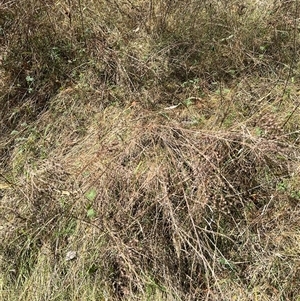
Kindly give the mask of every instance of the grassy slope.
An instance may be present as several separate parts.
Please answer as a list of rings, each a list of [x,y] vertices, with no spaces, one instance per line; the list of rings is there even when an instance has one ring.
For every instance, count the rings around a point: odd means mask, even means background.
[[[0,299],[11,300],[300,300],[300,280],[299,139],[300,115],[298,105],[298,87],[299,83],[297,19],[298,1],[281,4],[268,2],[256,5],[246,1],[244,7],[232,1],[211,1],[200,4],[196,1],[134,1],[130,2],[81,1],[68,5],[59,0],[45,7],[43,1],[32,0],[2,4],[0,15],[3,50],[1,59],[0,214],[1,220]],[[70,251],[76,252],[75,257],[69,261]]]

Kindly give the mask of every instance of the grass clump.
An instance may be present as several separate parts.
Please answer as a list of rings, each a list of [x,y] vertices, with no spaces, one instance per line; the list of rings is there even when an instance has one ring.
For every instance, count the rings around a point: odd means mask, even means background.
[[[0,296],[4,300],[299,300],[299,159],[298,48],[297,22],[298,2],[238,3],[234,1],[123,1],[102,1],[48,2],[32,0],[1,4],[0,20],[1,46],[1,92],[0,183],[1,249]]]

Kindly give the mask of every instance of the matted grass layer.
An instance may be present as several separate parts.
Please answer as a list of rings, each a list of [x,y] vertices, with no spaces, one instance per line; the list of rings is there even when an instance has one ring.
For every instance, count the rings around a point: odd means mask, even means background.
[[[46,138],[60,143],[55,148],[51,142],[45,150],[47,157],[32,162],[30,152],[23,158],[26,162],[17,162],[18,154],[11,161],[23,165],[21,173],[14,176],[15,185],[5,191],[2,201],[2,212],[6,220],[1,231],[6,242],[2,258],[3,296],[21,295],[21,300],[63,300],[127,298],[150,299],[159,294],[161,299],[226,300],[234,298],[238,300],[271,300],[292,299],[299,294],[297,290],[299,259],[299,224],[297,150],[283,134],[273,139],[265,138],[245,122],[243,126],[226,129],[199,129],[197,125],[187,125],[178,114],[172,111],[166,119],[165,110],[157,112],[111,106],[92,114],[89,123],[81,137],[66,126],[61,128],[66,117],[49,112],[40,117],[36,127],[38,133],[48,124],[53,124]],[[83,115],[91,109],[83,104],[81,108],[73,107],[73,115],[79,109]],[[65,256],[71,251],[76,251],[76,258],[68,261]],[[38,135],[37,144],[42,147],[43,136]],[[68,114],[69,127],[72,127],[72,115]],[[66,94],[57,97],[67,103]],[[180,114],[187,114],[184,109],[180,109]],[[7,291],[9,287],[14,287],[14,292]]]
[[[298,98],[299,72],[298,1],[278,2],[245,1],[244,6],[235,1],[80,1],[71,2],[26,0],[1,4],[0,21],[2,48],[1,62],[0,163],[0,300],[300,300],[300,245],[299,174],[300,170],[299,139],[300,118]]]

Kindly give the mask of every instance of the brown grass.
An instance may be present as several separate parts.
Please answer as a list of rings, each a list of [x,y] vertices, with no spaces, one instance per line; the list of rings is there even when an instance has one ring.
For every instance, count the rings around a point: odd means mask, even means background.
[[[247,1],[242,5],[235,1],[100,1],[50,2],[31,0],[0,4],[0,22],[2,49],[1,66],[0,159],[0,224],[1,246],[0,299],[7,300],[274,300],[300,300],[299,228],[299,161],[298,46],[297,23],[298,1],[282,3],[270,2],[257,4]]]

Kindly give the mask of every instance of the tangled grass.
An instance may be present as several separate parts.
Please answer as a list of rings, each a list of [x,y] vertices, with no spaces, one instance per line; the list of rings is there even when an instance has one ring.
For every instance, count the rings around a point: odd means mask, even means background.
[[[1,58],[1,89],[0,186],[1,248],[0,297],[4,300],[295,300],[300,298],[299,285],[299,221],[299,124],[298,84],[299,78],[297,22],[298,1],[255,3],[246,0],[244,6],[234,1],[102,1],[30,1],[0,3],[0,29],[3,54]]]

